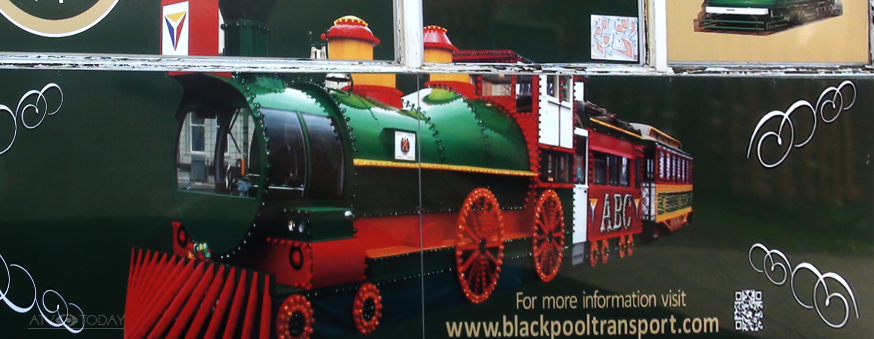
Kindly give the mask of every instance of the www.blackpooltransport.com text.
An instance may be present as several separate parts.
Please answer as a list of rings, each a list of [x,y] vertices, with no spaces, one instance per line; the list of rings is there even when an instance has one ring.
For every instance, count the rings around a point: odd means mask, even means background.
[[[549,320],[540,315],[539,319],[531,320],[520,320],[518,315],[509,320],[505,314],[502,321],[447,321],[446,326],[449,338],[475,338],[479,337],[492,338],[534,337],[543,338],[594,336],[636,336],[641,339],[645,335],[719,333],[719,320],[715,317],[702,318],[698,317],[678,319],[672,315],[668,318],[636,319],[600,319],[587,313],[585,320]]]

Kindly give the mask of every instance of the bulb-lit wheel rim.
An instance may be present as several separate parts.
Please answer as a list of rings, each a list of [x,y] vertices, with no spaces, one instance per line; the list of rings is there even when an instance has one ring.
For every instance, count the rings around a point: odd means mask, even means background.
[[[624,258],[626,255],[627,247],[626,242],[626,238],[625,236],[621,236],[618,241],[618,252],[617,252],[620,258]]]
[[[308,339],[313,331],[313,313],[311,305],[304,296],[295,294],[288,297],[281,305],[277,317],[277,336],[281,339]]]
[[[607,239],[603,239],[601,245],[601,262],[605,264],[608,262],[610,250],[609,245],[609,243]]]
[[[542,281],[547,282],[553,279],[558,273],[563,254],[564,238],[564,223],[561,203],[555,191],[551,190],[545,190],[536,204],[535,211],[533,233],[533,255],[535,263],[536,272]]]
[[[360,288],[353,302],[353,317],[356,328],[361,334],[368,334],[374,331],[379,324],[379,319],[381,318],[382,300],[378,288],[374,285],[370,283],[365,283]]]
[[[589,262],[590,266],[595,267],[599,261],[600,255],[599,247],[597,242],[592,242],[590,243],[590,247]]]
[[[480,303],[486,300],[492,293],[498,281],[503,254],[503,221],[499,205],[493,194],[485,188],[479,188],[472,191],[466,199],[459,214],[455,246],[458,277],[465,297],[473,303]]]

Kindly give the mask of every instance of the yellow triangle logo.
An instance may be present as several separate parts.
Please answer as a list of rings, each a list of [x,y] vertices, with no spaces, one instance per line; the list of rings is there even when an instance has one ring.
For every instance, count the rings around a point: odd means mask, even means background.
[[[185,12],[178,12],[180,13],[167,14],[166,16],[167,18],[175,23],[179,22],[179,20],[187,13]]]

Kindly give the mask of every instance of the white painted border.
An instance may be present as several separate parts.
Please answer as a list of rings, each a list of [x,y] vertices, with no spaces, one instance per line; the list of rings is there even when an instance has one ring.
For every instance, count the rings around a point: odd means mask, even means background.
[[[569,74],[585,76],[609,75],[614,76],[685,76],[730,77],[847,78],[874,78],[874,24],[870,23],[869,64],[774,64],[758,63],[742,64],[717,63],[697,64],[667,64],[666,0],[640,0],[640,31],[647,35],[641,40],[641,64],[555,64],[545,63],[525,65],[519,64],[435,64],[422,62],[422,0],[394,0],[396,61],[338,61],[278,58],[192,57],[167,58],[156,55],[134,55],[112,54],[0,52],[0,69],[100,70],[111,71],[168,71],[215,72],[318,73],[338,72],[345,73],[397,73],[420,74],[438,73],[503,74]],[[869,18],[874,10],[874,0],[869,0]],[[409,49],[404,46],[418,46]],[[404,35],[412,30],[413,34]]]

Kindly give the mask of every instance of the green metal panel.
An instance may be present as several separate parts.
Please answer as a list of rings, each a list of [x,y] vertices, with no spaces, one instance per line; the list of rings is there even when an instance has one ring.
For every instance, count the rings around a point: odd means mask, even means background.
[[[527,150],[521,130],[515,122],[504,113],[482,101],[469,101],[452,92],[441,89],[432,89],[428,95],[422,95],[422,110],[428,122],[433,126],[432,131],[443,150],[446,164],[516,170],[528,170],[528,161]]]
[[[355,158],[360,159],[388,161],[395,161],[394,148],[394,131],[403,131],[418,134],[418,145],[421,149],[421,162],[439,162],[439,153],[433,136],[424,132],[425,126],[420,115],[412,111],[402,110],[372,102],[352,93],[336,91],[332,92],[337,100],[347,119],[349,134],[354,137],[355,151]]]
[[[212,194],[208,194],[176,190],[176,200],[183,218],[184,224],[196,242],[207,243],[211,251],[222,253],[230,251],[243,239],[257,213],[258,207],[258,199]],[[197,206],[197,208],[186,208],[191,206]]]
[[[529,170],[529,162],[526,144],[521,130],[516,122],[495,107],[487,104],[481,101],[475,101],[470,104],[475,109],[477,117],[482,123],[484,133],[486,137],[486,145],[490,161],[489,167],[504,169]]]
[[[328,114],[323,106],[313,97],[307,93],[300,90],[287,88],[279,92],[266,93],[257,95],[254,103],[259,104],[263,107],[269,107],[283,110],[303,112],[323,116],[328,116]]]

